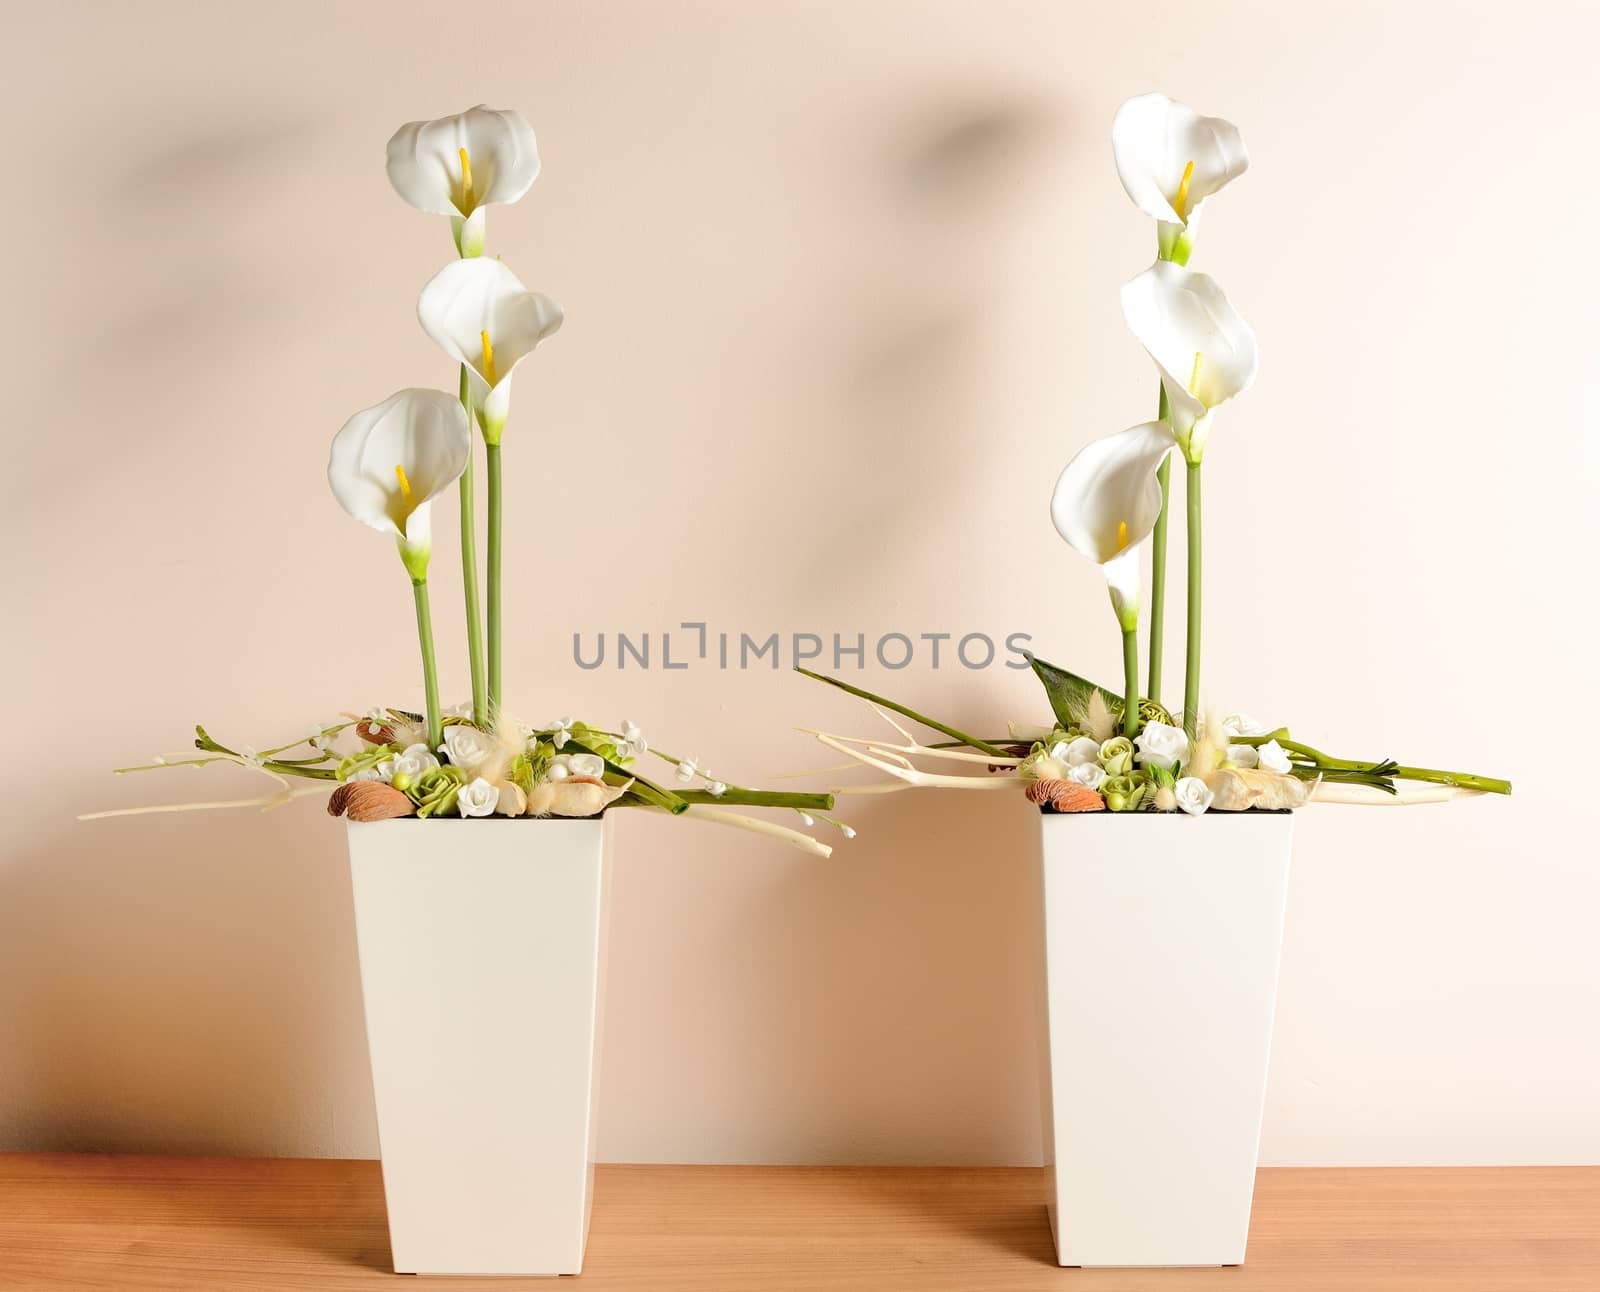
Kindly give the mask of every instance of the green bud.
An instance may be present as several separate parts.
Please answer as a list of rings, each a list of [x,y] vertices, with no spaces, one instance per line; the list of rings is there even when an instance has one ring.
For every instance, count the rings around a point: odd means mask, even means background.
[[[399,540],[399,550],[402,561],[414,585],[426,584],[428,567],[431,556],[431,544],[413,545],[402,536]]]

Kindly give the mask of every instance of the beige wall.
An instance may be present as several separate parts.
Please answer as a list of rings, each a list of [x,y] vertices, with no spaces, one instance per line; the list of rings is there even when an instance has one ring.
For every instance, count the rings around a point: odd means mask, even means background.
[[[1099,580],[1050,530],[1048,482],[1079,444],[1152,414],[1154,376],[1120,323],[1116,288],[1151,258],[1151,233],[1115,184],[1107,127],[1121,98],[1157,86],[1242,124],[1254,167],[1209,213],[1196,264],[1216,272],[1262,337],[1260,384],[1220,420],[1209,455],[1209,694],[1335,750],[1512,775],[1517,798],[1403,812],[1316,809],[1301,819],[1264,1154],[1270,1163],[1595,1161],[1599,1157],[1595,842],[1591,825],[1595,429],[1600,174],[1588,77],[1597,24],[1580,4],[1215,4],[5,5],[4,402],[7,582],[0,915],[0,1146],[359,1155],[375,1151],[340,832],[311,801],[277,813],[74,823],[79,810],[254,788],[225,772],[115,781],[105,769],[182,745],[190,722],[262,746],[331,711],[416,695],[409,601],[392,551],[342,517],[321,483],[328,438],[348,414],[401,386],[454,381],[412,317],[418,287],[452,253],[440,223],[401,207],[385,185],[381,149],[396,123],[487,102],[523,109],[537,128],[547,169],[528,202],[490,219],[491,248],[566,306],[569,322],[520,387],[509,443],[511,699],[528,716],[634,717],[657,739],[746,782],[823,762],[795,725],[865,726],[855,704],[785,673],[579,671],[570,636],[708,620],[714,630],[1031,632],[1041,651],[1114,678],[1117,644]],[[614,1160],[1029,1162],[1035,1155],[1027,820],[1012,803],[925,795],[852,806],[860,837],[824,864],[734,834],[630,815],[620,828],[602,1148]],[[869,668],[856,676],[972,727],[1043,714],[1025,675]],[[447,693],[466,693],[447,507],[435,567]]]

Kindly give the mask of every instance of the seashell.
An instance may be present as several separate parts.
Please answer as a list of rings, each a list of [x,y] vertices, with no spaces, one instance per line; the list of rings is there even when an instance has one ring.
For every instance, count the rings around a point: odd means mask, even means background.
[[[405,793],[379,782],[347,782],[336,789],[330,797],[328,804],[328,814],[335,816],[343,815],[354,821],[367,822],[398,818],[415,815],[416,807]]]
[[[356,734],[364,741],[373,745],[387,745],[395,743],[396,735],[394,727],[387,723],[380,723],[368,718],[362,718],[355,723]]]
[[[1105,810],[1106,806],[1104,800],[1098,792],[1076,782],[1059,779],[1034,780],[1027,785],[1025,793],[1029,801],[1054,812],[1088,812]]]
[[[1215,796],[1211,807],[1212,811],[1279,810],[1299,808],[1309,801],[1312,784],[1294,776],[1252,769],[1227,768],[1216,771],[1205,781]]]
[[[516,783],[507,781],[499,784],[500,794],[496,810],[497,814],[507,816],[520,816],[526,812],[528,801],[526,793]]]
[[[555,783],[546,781],[535,785],[527,795],[524,810],[528,816],[546,816],[550,814],[552,804],[554,800]]]

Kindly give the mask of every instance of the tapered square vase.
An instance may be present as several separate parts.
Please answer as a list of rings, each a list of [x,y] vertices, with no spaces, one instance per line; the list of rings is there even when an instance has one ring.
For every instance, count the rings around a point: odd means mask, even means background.
[[[1041,815],[1045,1031],[1041,1081],[1049,1212],[1059,1263],[1064,1266],[1213,1266],[1241,1264],[1245,1259],[1278,978],[1293,829],[1290,813]]]
[[[347,825],[361,977],[394,1269],[398,1273],[473,1275],[576,1275],[582,1268],[592,1202],[596,1073],[603,1002],[610,820],[428,820],[404,819]]]

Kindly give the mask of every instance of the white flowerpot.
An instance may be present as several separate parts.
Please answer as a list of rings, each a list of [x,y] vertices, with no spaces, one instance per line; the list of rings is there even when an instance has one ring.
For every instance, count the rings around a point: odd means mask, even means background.
[[[398,1273],[536,1275],[575,1274],[581,1271],[592,1199],[594,1091],[603,989],[610,820],[419,820],[349,823],[348,836],[362,984],[394,1267]]]
[[[1041,815],[1047,1043],[1042,1056],[1042,1098],[1050,1216],[1062,1266],[1175,1266],[1240,1264],[1244,1261],[1261,1125],[1289,871],[1293,818],[1287,813]]]

